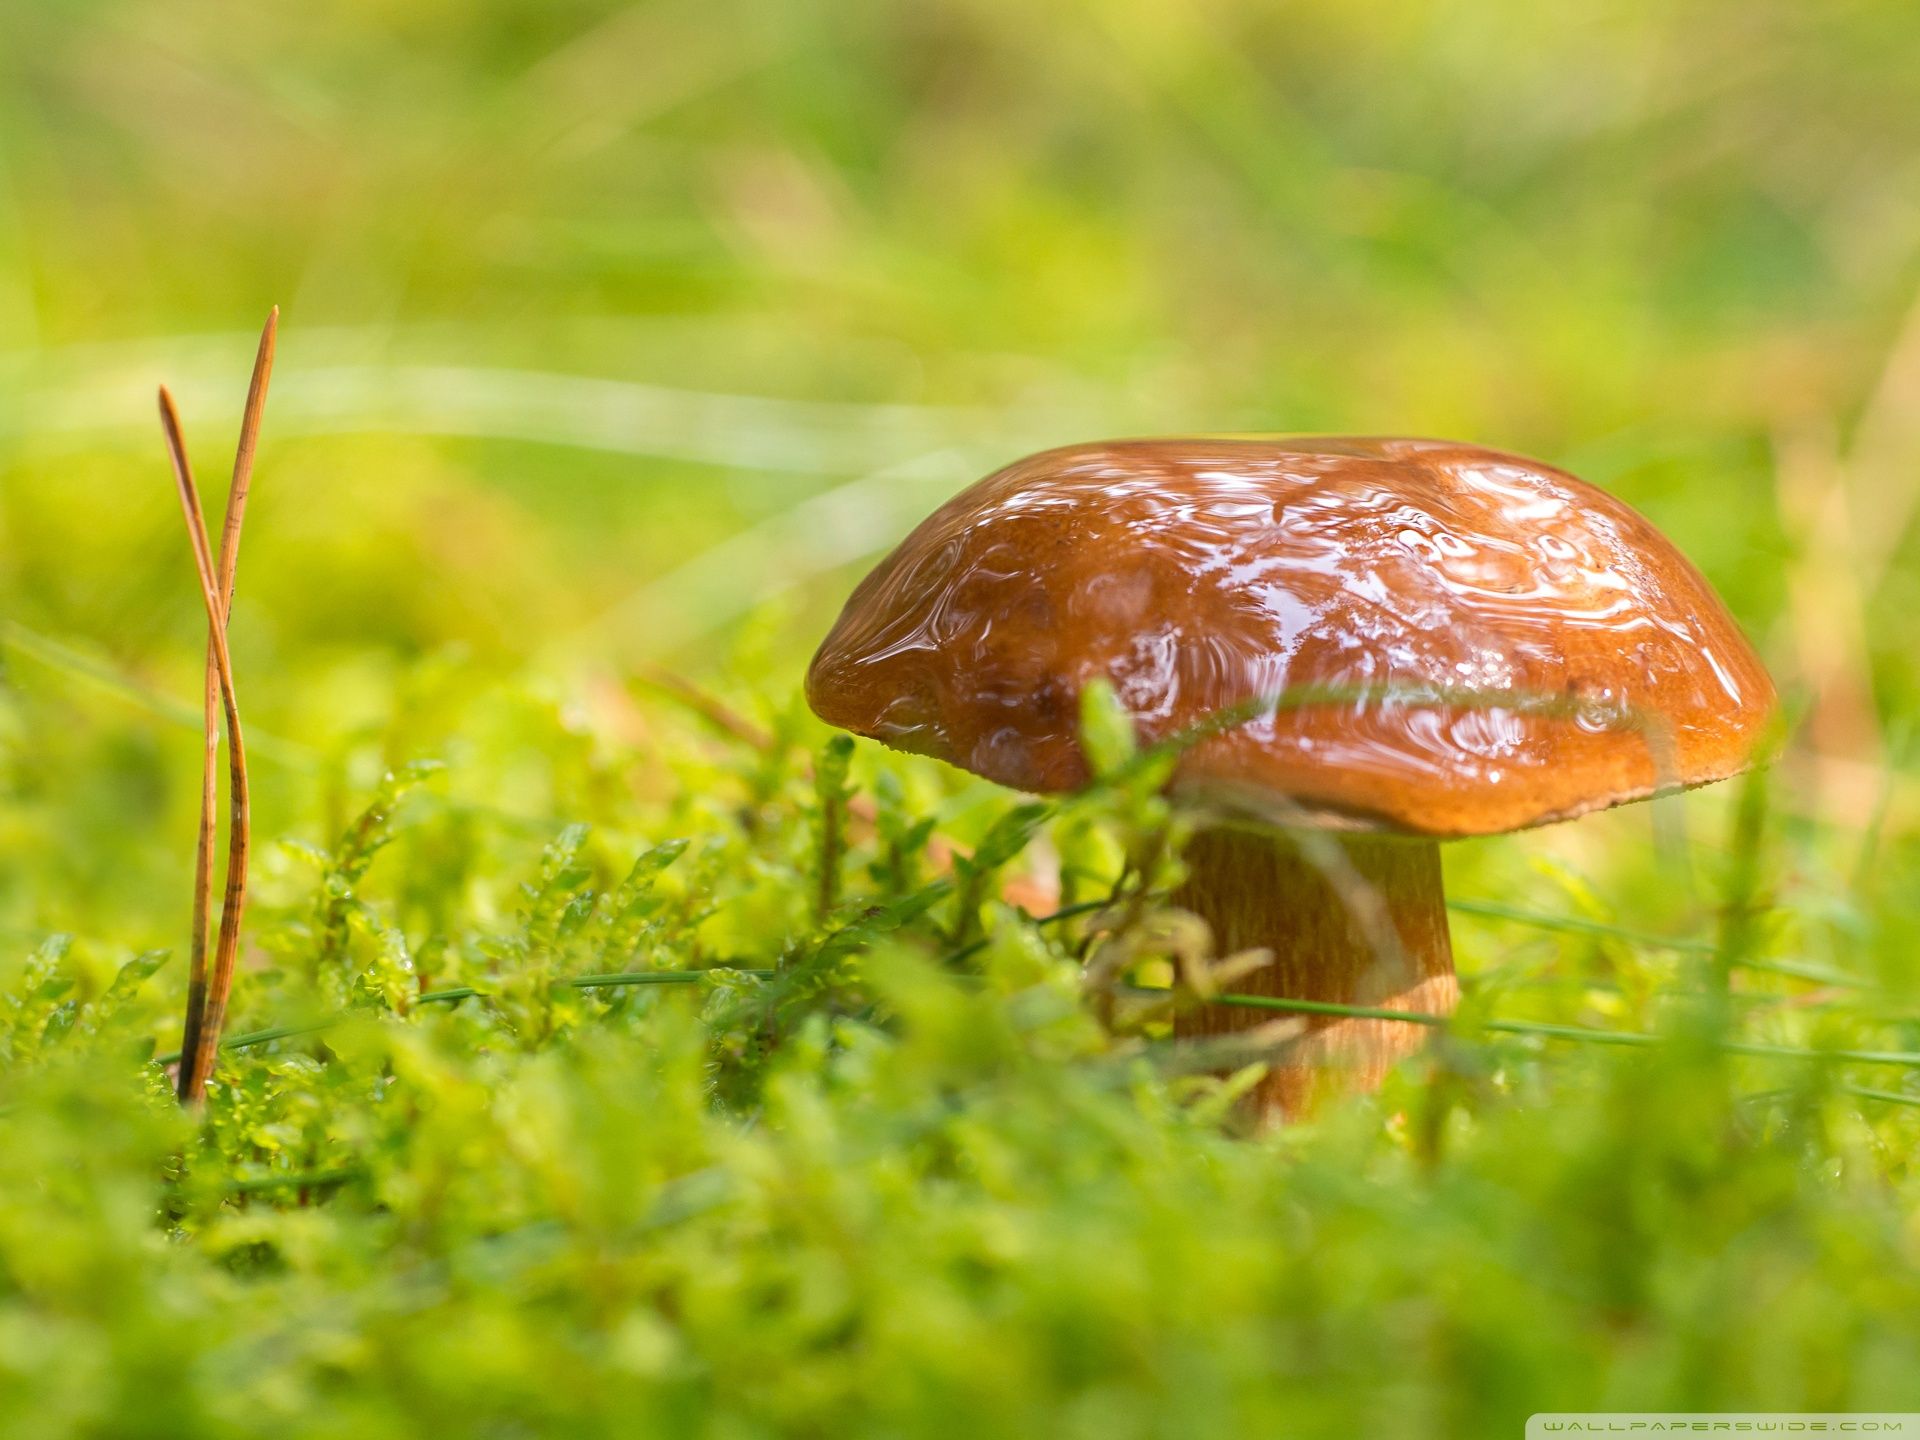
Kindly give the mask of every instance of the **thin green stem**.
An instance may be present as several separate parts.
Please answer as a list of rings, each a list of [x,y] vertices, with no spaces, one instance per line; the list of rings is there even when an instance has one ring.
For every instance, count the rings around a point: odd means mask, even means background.
[[[1211,1003],[1244,1008],[1402,1022],[1438,1028],[1454,1024],[1453,1017],[1423,1012],[1254,995],[1224,994],[1211,997]],[[1798,1047],[1731,1040],[1715,1042],[1726,1053],[1758,1057],[1920,1067],[1920,1052],[1845,1049],[1817,1050]],[[1485,1031],[1588,1043],[1636,1047],[1655,1047],[1669,1042],[1662,1036],[1542,1022],[1507,1020],[1485,1020],[1472,1027]],[[1169,994],[1164,987],[1128,987],[1142,994]]]
[[[1717,949],[1714,941],[1692,937],[1671,937],[1635,930],[1581,917],[1551,915],[1522,909],[1491,901],[1450,898],[1446,901],[1448,910],[1481,918],[1500,920],[1546,930],[1615,939],[1645,948],[1711,954]]]
[[[714,974],[715,970],[697,971],[660,971],[620,972],[584,975],[557,981],[558,985],[579,989],[589,989],[696,983]],[[715,967],[762,979],[771,979],[777,972],[771,969],[751,969],[733,970],[729,967]]]
[[[1028,916],[1029,923],[1036,925],[1048,925],[1111,907],[1113,902],[1109,896],[1098,899],[1072,904],[1042,916]],[[947,966],[954,966],[982,951],[990,944],[988,940],[982,939],[962,947],[945,956],[942,963]]]
[[[228,1186],[228,1193],[236,1195],[258,1193],[293,1188],[310,1188],[339,1183],[358,1178],[366,1173],[365,1166],[351,1165],[337,1168],[291,1172],[239,1179]]]
[[[705,970],[624,972],[588,975],[558,979],[551,983],[557,988],[592,989],[638,986],[696,984],[728,966]],[[247,1032],[224,1039],[218,1048],[223,1051],[249,1048],[279,1040],[325,1031],[345,1022],[350,1014],[342,1013],[312,1021]],[[416,1004],[456,1003],[466,999],[483,997],[490,993],[470,985],[423,993],[413,998]],[[740,969],[732,972],[760,979],[772,978],[777,972],[769,969]],[[154,1063],[164,1066],[178,1062],[181,1057],[178,1051],[157,1056]]]
[[[1920,1095],[1874,1088],[1844,1085],[1837,1087],[1841,1092],[1853,1097],[1912,1107],[1920,1107]]]
[[[1576,916],[1561,916],[1529,911],[1491,901],[1451,898],[1446,902],[1449,910],[1474,917],[1504,921],[1544,930],[1612,939],[1643,948],[1706,955],[1716,954],[1720,947],[1715,941],[1696,937],[1664,936]],[[1872,988],[1869,982],[1837,970],[1800,961],[1769,961],[1742,954],[1732,960],[1736,968],[1854,989]]]

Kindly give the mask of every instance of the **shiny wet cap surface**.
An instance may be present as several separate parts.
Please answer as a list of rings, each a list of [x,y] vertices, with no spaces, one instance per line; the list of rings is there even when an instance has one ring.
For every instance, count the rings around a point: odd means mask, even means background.
[[[1551,466],[1474,446],[1431,440],[1308,437],[1284,439],[1166,439],[1088,444],[1033,455],[977,483],[930,516],[858,586],[815,658],[806,684],[813,709],[828,722],[1028,791],[1070,790],[1089,778],[1077,739],[1079,692],[1097,676],[1109,679],[1147,744],[1186,733],[1224,711],[1260,712],[1190,746],[1177,767],[1173,789],[1266,817],[1443,836],[1511,830],[1734,774],[1749,764],[1775,692],[1757,657],[1705,580],[1650,523],[1616,499]]]

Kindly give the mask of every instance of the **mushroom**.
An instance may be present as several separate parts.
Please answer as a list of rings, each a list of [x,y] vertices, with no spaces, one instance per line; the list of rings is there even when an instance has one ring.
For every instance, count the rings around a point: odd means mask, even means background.
[[[1703,577],[1649,522],[1621,502],[1554,467],[1476,446],[1421,438],[1156,439],[1076,445],[1031,456],[980,481],[937,510],[859,584],[810,666],[806,695],[824,721],[1026,791],[1068,792],[1091,778],[1078,738],[1079,693],[1096,678],[1108,681],[1146,743],[1186,738],[1168,788],[1201,814],[1173,902],[1208,922],[1220,954],[1263,949],[1271,958],[1235,988],[1298,1000],[1447,1013],[1457,998],[1438,842],[1532,827],[1734,775],[1751,764],[1775,696],[1765,669]],[[1320,1015],[1268,1074],[1253,1102],[1264,1112],[1300,1113],[1338,1083],[1370,1087],[1426,1033],[1408,1022]],[[1203,1005],[1175,1020],[1179,1035],[1220,1035],[1260,1023],[1260,1011]]]

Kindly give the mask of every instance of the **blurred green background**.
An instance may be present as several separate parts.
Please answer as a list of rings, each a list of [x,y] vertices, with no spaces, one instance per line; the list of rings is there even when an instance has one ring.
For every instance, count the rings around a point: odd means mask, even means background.
[[[1907,0],[1362,0],[838,0],[305,0],[0,0],[0,1440],[16,1435],[1067,1435],[1496,1436],[1542,1406],[1920,1405],[1920,644],[1920,7]],[[1096,1024],[1080,965],[1096,932],[1026,923],[1075,846],[1117,873],[1128,828],[1083,799],[979,890],[963,856],[1013,801],[929,761],[855,752],[855,797],[878,817],[840,854],[824,732],[798,703],[801,668],[859,571],[947,493],[1027,450],[1104,434],[1231,430],[1437,433],[1537,454],[1640,506],[1718,585],[1780,679],[1794,725],[1773,779],[1446,850],[1466,1020],[1368,1102],[1252,1142],[1222,1134],[1232,1094],[1140,1035]],[[180,1034],[205,621],[154,417],[154,386],[172,385],[217,510],[259,325],[276,302],[284,322],[231,632],[256,781],[254,887],[231,1028],[280,1036],[228,1055],[206,1111],[181,1112],[156,1064]],[[883,944],[844,918],[904,902],[941,865],[969,887]],[[697,684],[771,739],[723,742],[660,677]],[[548,981],[635,968],[700,971],[698,986],[573,990]],[[354,1025],[288,1035],[315,1006]],[[764,991],[728,966],[787,967]]]
[[[260,832],[294,830],[314,806],[317,757],[390,727],[422,657],[525,675],[590,734],[619,734],[629,677],[649,663],[716,683],[787,691],[858,567],[958,485],[1030,448],[1110,433],[1221,430],[1425,431],[1526,451],[1572,468],[1645,509],[1711,576],[1809,714],[1785,771],[1787,802],[1857,849],[1911,831],[1920,567],[1905,534],[1920,491],[1920,19],[1910,3],[1253,3],[1249,0],[876,4],[318,0],[302,5],[22,0],[7,7],[0,81],[0,927],[36,934],[57,925],[148,944],[179,900],[195,768],[191,718],[204,625],[152,415],[155,383],[173,384],[216,506],[258,323],[277,301],[285,324],[233,627],[244,702],[259,736]]]

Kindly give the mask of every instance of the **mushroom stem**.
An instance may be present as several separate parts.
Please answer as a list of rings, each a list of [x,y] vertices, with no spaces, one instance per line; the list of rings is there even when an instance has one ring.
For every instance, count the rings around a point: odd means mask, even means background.
[[[1188,877],[1171,899],[1210,924],[1218,955],[1265,948],[1272,961],[1230,986],[1240,993],[1448,1014],[1459,999],[1445,909],[1438,843],[1434,841],[1213,826],[1196,834],[1186,850]],[[1305,1034],[1276,1061],[1250,1100],[1260,1118],[1300,1118],[1330,1093],[1374,1089],[1393,1064],[1422,1046],[1427,1029],[1404,1022],[1308,1016]],[[1177,1036],[1221,1036],[1249,1029],[1272,1019],[1270,1012],[1204,1004],[1176,1019]]]

